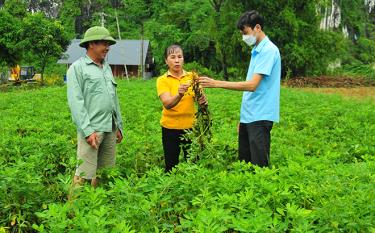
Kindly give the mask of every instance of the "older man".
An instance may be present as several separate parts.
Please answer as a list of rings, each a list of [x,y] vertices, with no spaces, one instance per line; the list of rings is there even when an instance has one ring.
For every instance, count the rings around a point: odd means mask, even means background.
[[[91,180],[91,185],[96,187],[97,183],[96,173],[99,168],[112,167],[115,165],[115,154],[116,142],[120,143],[122,139],[122,120],[116,88],[117,84],[113,77],[111,69],[109,65],[105,60],[107,54],[110,46],[116,43],[107,29],[103,27],[96,26],[88,29],[84,35],[84,39],[80,42],[80,46],[86,48],[87,53],[71,65],[67,73],[67,91],[68,101],[73,120],[77,127],[77,157],[82,162],[77,166],[73,182],[75,184],[81,184],[86,180]]]

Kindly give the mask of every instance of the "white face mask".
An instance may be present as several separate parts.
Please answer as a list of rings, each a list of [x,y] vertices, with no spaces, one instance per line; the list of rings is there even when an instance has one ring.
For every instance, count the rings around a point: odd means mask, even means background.
[[[244,35],[243,34],[242,39],[247,45],[251,46],[255,45],[255,44],[257,40],[255,36],[253,35]]]

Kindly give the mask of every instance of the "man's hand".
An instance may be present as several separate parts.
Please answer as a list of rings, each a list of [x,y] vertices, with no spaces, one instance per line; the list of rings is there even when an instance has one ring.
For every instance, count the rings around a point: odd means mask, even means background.
[[[121,142],[123,138],[121,131],[118,129],[116,133],[116,140],[117,138],[116,142],[118,143],[122,143]]]
[[[203,76],[198,78],[198,81],[203,87],[208,88],[212,88],[217,87],[217,80],[215,80],[211,78]]]
[[[98,150],[99,142],[99,138],[96,132],[95,132],[90,135],[91,136],[86,137],[86,142],[90,145],[95,149]]]
[[[199,77],[198,81],[203,87],[208,88],[222,88],[230,90],[244,91],[248,91],[252,92],[256,91],[257,86],[259,85],[264,75],[260,74],[253,74],[253,76],[251,80],[236,82],[225,81],[217,80],[207,77]]]
[[[180,97],[183,97],[186,92],[190,86],[190,84],[181,84],[178,89],[178,93]]]

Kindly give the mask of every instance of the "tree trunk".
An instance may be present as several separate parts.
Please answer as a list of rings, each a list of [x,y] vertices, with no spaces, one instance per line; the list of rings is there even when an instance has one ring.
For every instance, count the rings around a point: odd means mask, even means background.
[[[223,48],[221,52],[222,54],[222,64],[223,74],[224,80],[228,81],[229,80],[227,61],[227,59],[226,53]]]
[[[42,65],[41,74],[41,85],[44,86],[44,72],[46,64],[46,61],[43,61]]]
[[[143,52],[144,48],[143,49],[144,45],[144,26],[142,21],[141,24],[141,39],[140,58],[141,74],[142,79],[144,79],[144,55],[143,57],[144,50]]]
[[[221,28],[220,21],[221,8],[224,2],[224,0],[211,0],[210,2],[215,11],[215,22],[216,28]],[[224,80],[228,81],[229,79],[228,75],[227,62],[227,57],[226,52],[224,48],[221,48],[220,50],[221,56],[222,54],[220,61],[221,59],[221,64],[223,72],[223,76]],[[218,38],[217,37],[215,42],[217,46],[220,43]]]

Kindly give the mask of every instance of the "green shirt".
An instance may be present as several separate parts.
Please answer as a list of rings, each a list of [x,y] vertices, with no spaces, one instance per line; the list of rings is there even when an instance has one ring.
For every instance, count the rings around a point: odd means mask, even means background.
[[[103,62],[103,68],[94,63],[92,59],[86,55],[73,63],[67,71],[67,93],[68,103],[72,114],[72,118],[77,127],[77,129],[85,138],[95,132],[112,132],[112,124],[114,122],[121,132],[123,128],[122,123],[122,119],[116,89],[117,84],[114,79],[111,69],[107,62]]]

